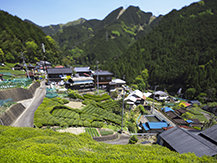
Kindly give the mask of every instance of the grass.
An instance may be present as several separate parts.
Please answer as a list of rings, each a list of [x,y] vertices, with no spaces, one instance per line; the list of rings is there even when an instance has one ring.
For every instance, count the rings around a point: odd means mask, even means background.
[[[199,121],[206,121],[207,119],[202,113],[197,110],[192,109],[188,111],[194,115],[193,119],[194,118],[195,119],[199,119]]]

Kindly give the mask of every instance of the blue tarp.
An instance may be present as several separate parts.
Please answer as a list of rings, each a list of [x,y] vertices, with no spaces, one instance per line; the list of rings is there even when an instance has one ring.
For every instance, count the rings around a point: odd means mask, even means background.
[[[163,110],[165,109],[165,112],[173,111],[174,113],[174,110],[168,107],[164,107],[166,108],[162,108],[160,109]]]
[[[168,127],[168,124],[165,122],[147,122],[148,125],[150,129],[162,129],[164,127]]]
[[[193,121],[191,120],[186,120],[187,123],[193,123]]]

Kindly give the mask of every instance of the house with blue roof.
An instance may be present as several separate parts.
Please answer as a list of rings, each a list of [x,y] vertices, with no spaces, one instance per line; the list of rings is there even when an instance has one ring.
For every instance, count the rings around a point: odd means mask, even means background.
[[[164,107],[166,108],[162,108],[160,109],[166,113],[170,111],[174,111],[173,112],[175,111],[169,107]]]
[[[164,131],[163,128],[165,128],[169,127],[169,124],[167,122],[163,121],[159,122],[148,122],[144,123],[141,125],[143,133],[144,132],[159,133],[163,132]]]

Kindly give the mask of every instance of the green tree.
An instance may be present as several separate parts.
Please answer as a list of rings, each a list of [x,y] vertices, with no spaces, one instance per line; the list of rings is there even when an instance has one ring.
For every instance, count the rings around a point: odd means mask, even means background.
[[[196,92],[196,89],[194,88],[188,88],[185,92],[185,94],[187,94],[188,99],[193,99]]]
[[[4,62],[4,53],[2,49],[0,47],[0,58],[1,62]]]

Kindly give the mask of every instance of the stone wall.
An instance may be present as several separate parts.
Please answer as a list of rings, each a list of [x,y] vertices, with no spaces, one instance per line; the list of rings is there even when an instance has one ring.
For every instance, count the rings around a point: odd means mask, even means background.
[[[118,133],[114,133],[114,134],[106,136],[97,137],[93,137],[94,140],[99,141],[106,141],[116,139],[118,138]]]

